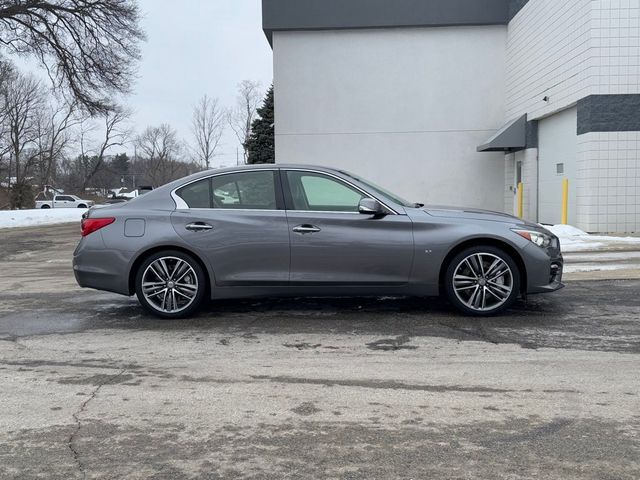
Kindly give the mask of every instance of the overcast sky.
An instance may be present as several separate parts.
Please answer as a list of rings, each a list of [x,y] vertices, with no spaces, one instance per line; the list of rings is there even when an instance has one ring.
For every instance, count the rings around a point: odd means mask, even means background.
[[[184,140],[190,140],[190,124],[193,106],[205,93],[212,97],[217,97],[224,106],[231,106],[235,101],[237,83],[246,79],[260,81],[265,90],[272,82],[272,52],[261,28],[261,0],[256,0],[140,0],[140,6],[144,16],[143,23],[148,39],[143,48],[143,57],[134,93],[127,101],[135,112],[134,127],[141,132],[147,125],[172,124]],[[235,164],[237,142],[232,132],[227,129],[220,155],[215,164]]]

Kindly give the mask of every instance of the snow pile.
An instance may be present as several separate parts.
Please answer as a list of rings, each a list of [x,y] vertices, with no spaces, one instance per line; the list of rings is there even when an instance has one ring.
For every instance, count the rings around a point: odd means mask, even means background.
[[[56,208],[52,209],[41,209],[19,210],[0,211],[0,228],[25,227],[58,224],[76,222],[80,222],[82,215],[88,210],[77,208]]]
[[[545,227],[560,238],[562,250],[564,252],[596,251],[601,250],[616,250],[634,248],[640,249],[640,237],[622,237],[598,235],[591,235],[575,227],[567,225],[557,225],[551,226],[545,225]]]

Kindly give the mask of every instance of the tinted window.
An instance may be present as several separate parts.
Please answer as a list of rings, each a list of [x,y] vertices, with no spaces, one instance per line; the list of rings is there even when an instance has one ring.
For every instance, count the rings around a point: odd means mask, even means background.
[[[364,197],[360,192],[339,181],[323,175],[304,172],[288,171],[287,177],[291,192],[294,210],[323,211],[358,212],[359,201]]]
[[[275,175],[273,171],[260,171],[258,172],[247,172],[223,175],[212,178],[213,202],[214,208],[257,209],[265,209],[276,210]]]
[[[59,196],[55,199],[58,201],[72,201],[73,203],[74,199],[72,197],[66,196]]]
[[[181,197],[190,208],[211,208],[210,183],[209,179],[205,179],[186,186],[177,191],[177,195]]]
[[[176,192],[187,204],[191,208],[255,209],[276,209],[275,177],[273,171],[263,171],[259,172],[247,172],[217,176],[190,184],[180,189]]]

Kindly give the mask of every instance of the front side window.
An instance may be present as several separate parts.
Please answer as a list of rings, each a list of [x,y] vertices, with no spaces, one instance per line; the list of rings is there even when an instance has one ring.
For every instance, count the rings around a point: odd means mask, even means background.
[[[275,184],[275,176],[273,171],[259,171],[257,172],[246,172],[222,175],[213,177],[195,182],[176,191],[177,195],[185,201],[189,208],[247,209],[264,210],[277,210]]]
[[[364,197],[360,192],[344,183],[321,174],[305,172],[289,171],[286,174],[291,194],[294,210],[311,211],[358,212],[359,203]]]

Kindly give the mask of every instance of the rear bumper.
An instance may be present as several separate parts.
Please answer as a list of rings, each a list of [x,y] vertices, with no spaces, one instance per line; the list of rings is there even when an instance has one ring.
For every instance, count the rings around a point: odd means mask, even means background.
[[[130,261],[129,255],[125,252],[104,249],[102,248],[92,249],[82,241],[74,253],[73,264],[74,275],[79,286],[116,293],[129,296],[129,287],[128,268]]]

